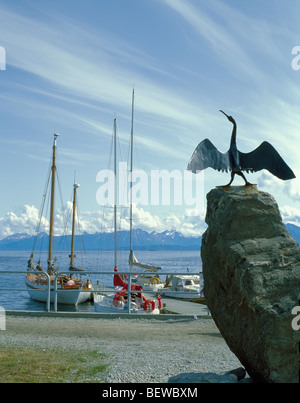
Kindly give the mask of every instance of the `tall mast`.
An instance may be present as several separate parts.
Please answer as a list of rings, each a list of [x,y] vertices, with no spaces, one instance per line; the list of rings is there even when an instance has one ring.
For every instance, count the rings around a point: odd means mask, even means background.
[[[73,268],[74,266],[74,259],[76,256],[74,253],[74,247],[75,233],[75,229],[76,211],[76,191],[80,186],[79,184],[75,184],[74,182],[73,199],[73,210],[72,229],[71,250],[70,259],[70,268]]]
[[[52,264],[53,240],[53,234],[54,218],[54,214],[55,192],[55,187],[56,165],[56,151],[57,149],[56,144],[56,140],[59,135],[55,133],[54,134],[53,153],[52,158],[51,179],[51,192],[50,213],[50,217],[49,238],[48,259],[48,270],[50,270],[51,272]]]
[[[117,120],[115,117],[114,122],[114,265],[116,268],[117,264],[117,148],[116,144],[117,128]]]
[[[131,156],[130,175],[130,183],[131,181],[130,190],[130,256],[133,257],[132,237],[133,218],[132,217],[132,187],[133,167],[133,141],[134,121],[134,90],[133,88],[132,97],[132,110],[131,129]],[[130,272],[132,269],[132,259],[130,259]]]

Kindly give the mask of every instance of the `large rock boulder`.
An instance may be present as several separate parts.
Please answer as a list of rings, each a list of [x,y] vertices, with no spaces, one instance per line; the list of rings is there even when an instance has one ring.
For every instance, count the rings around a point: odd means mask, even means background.
[[[207,196],[207,209],[206,220],[208,227],[202,238],[201,254],[203,263],[204,293],[209,308],[216,324],[228,345],[240,361],[254,381],[271,383],[290,382],[295,383],[299,382],[299,349],[300,331],[294,331],[291,325],[293,317],[291,312],[294,307],[299,305],[300,291],[300,250],[296,242],[284,227],[276,201],[270,194],[258,191],[256,185],[239,187],[226,187],[213,189]]]

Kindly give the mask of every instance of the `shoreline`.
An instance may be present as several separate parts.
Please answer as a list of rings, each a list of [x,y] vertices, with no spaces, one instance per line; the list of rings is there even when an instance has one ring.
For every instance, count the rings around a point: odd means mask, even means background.
[[[31,313],[19,311],[8,311],[6,318],[6,330],[0,330],[0,345],[3,347],[57,349],[61,351],[62,356],[70,350],[95,351],[105,354],[105,359],[108,365],[107,372],[102,382],[111,383],[156,383],[167,383],[170,377],[183,373],[210,373],[223,374],[241,366],[240,362],[229,349],[211,317],[201,317],[195,320],[192,316],[172,315],[160,315],[160,319],[147,316],[125,318],[119,315],[105,317],[101,314],[67,313],[63,312],[53,313],[37,312]],[[100,382],[96,377],[92,382]]]

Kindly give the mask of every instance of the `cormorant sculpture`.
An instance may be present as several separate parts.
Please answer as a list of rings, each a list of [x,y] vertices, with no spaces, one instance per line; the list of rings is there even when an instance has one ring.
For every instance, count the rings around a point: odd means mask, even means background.
[[[232,116],[229,116],[221,110],[220,110],[228,119],[233,124],[233,128],[229,150],[225,153],[220,152],[208,139],[203,140],[196,148],[188,164],[187,170],[189,170],[195,173],[206,168],[210,167],[223,172],[231,171],[231,179],[227,186],[230,186],[236,174],[240,176],[244,179],[246,185],[251,185],[245,177],[242,171],[251,172],[255,172],[263,169],[267,169],[271,173],[282,180],[286,180],[295,178],[294,173],[284,161],[279,154],[271,144],[265,141],[257,148],[253,151],[249,153],[243,153],[238,150],[236,144],[236,132],[237,126],[235,121]]]

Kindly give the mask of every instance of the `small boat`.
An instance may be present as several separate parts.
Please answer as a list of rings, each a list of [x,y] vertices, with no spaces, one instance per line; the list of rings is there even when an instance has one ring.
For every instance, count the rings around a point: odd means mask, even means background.
[[[115,298],[115,294],[110,294],[106,295],[100,294],[94,294],[94,300],[95,312],[100,313],[129,313],[128,302],[120,302],[116,307],[114,304]],[[146,301],[152,301],[148,303],[148,309],[145,309],[134,301],[131,301],[130,314],[149,314],[153,315],[160,314],[160,309],[159,304],[152,300],[148,300]]]
[[[136,314],[149,314],[151,315],[160,314],[161,302],[160,294],[158,295],[156,300],[152,299],[146,299],[143,292],[143,287],[135,283],[131,283],[131,294],[130,309],[128,305],[128,284],[124,281],[119,273],[117,273],[117,268],[115,268],[114,283],[115,291],[107,294],[103,293],[94,292],[94,303],[95,311],[99,313],[126,313],[128,312]]]
[[[47,273],[50,279],[50,302],[54,303],[55,278],[57,278],[57,304],[76,305],[85,302],[91,297],[91,290],[92,286],[90,280],[84,281],[75,277],[74,274],[82,270],[74,267],[74,259],[76,256],[74,253],[74,247],[76,199],[76,191],[79,185],[74,183],[73,204],[72,241],[71,244],[70,265],[69,269],[70,275],[61,274],[57,277],[58,269],[55,269],[52,256],[53,252],[54,207],[55,186],[56,164],[56,140],[59,135],[55,133],[54,138],[51,173],[50,223],[49,232],[48,263]],[[25,276],[25,282],[30,298],[33,300],[41,302],[48,302],[47,276],[39,261],[36,267],[33,260],[34,254],[32,251],[27,268],[28,272]]]
[[[161,296],[166,297],[174,298],[196,302],[205,303],[203,291],[203,277],[200,272],[200,276],[191,274],[183,275],[172,275],[166,282],[165,288],[161,292]]]
[[[162,268],[160,267],[149,264],[140,263],[137,259],[131,250],[129,257],[129,263],[131,268],[133,266],[144,269],[144,271],[135,275],[133,279],[133,282],[137,283],[142,286],[144,291],[155,291],[155,292],[164,288],[165,284],[160,278],[158,272]]]
[[[88,280],[85,284],[80,280],[76,279],[72,279],[68,276],[62,274],[58,277],[57,284],[57,303],[60,304],[73,305],[77,305],[86,302],[90,298],[91,292],[84,292],[87,291],[91,291],[91,284]],[[40,302],[47,302],[47,281],[46,277],[41,273],[35,274],[27,273],[26,276],[25,282],[31,299]],[[55,276],[50,276],[50,302],[53,303],[54,301],[54,286]]]

